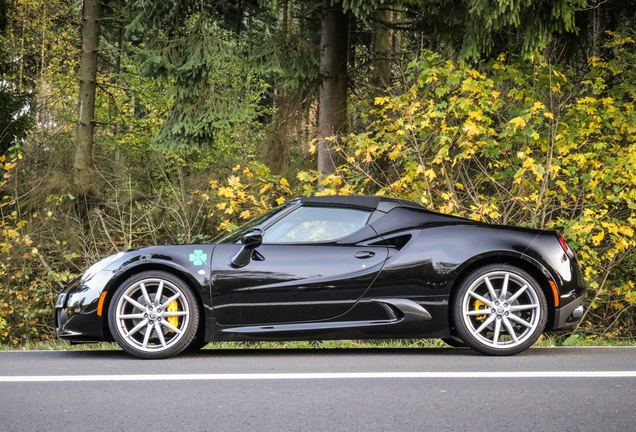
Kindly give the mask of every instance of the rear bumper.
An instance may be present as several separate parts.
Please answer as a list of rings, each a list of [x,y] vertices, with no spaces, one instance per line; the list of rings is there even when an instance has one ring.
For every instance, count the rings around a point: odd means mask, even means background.
[[[586,297],[585,293],[571,302],[555,311],[554,324],[552,330],[558,331],[574,329],[579,323],[583,314],[583,302]]]

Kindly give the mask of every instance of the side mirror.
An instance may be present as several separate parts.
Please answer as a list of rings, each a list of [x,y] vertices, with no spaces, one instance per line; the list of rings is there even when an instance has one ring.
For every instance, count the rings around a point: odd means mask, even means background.
[[[263,240],[263,232],[259,229],[255,229],[245,234],[241,239],[242,247],[231,261],[232,267],[238,268],[246,266],[251,262],[254,249],[255,249],[261,245]]]
[[[263,234],[260,229],[256,229],[246,233],[246,234],[242,236],[241,241],[245,248],[254,249],[258,247],[262,244],[263,238]]]

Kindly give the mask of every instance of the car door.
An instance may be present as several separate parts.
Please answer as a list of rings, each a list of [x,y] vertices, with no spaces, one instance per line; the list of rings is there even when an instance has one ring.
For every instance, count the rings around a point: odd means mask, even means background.
[[[216,319],[221,324],[236,325],[306,322],[331,319],[346,313],[365,293],[381,269],[389,253],[385,246],[359,246],[359,242],[377,237],[375,231],[366,224],[370,211],[349,208],[301,206],[278,221],[264,232],[262,245],[255,249],[250,263],[240,268],[233,268],[230,263],[242,246],[238,244],[220,244],[215,249],[212,261],[212,292]]]

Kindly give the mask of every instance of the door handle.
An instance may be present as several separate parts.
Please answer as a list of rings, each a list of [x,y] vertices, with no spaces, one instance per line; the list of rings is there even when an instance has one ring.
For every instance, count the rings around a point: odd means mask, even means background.
[[[359,259],[363,259],[370,258],[376,255],[375,254],[375,253],[371,251],[359,251],[354,254],[355,257]]]

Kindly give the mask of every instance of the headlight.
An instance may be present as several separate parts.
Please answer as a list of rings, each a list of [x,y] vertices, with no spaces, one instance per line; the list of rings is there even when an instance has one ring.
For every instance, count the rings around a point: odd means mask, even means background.
[[[107,257],[101,260],[94,264],[85,271],[81,278],[81,282],[82,281],[89,279],[104,269],[109,265],[124,255],[125,252],[119,252],[119,253]]]
[[[59,293],[57,299],[56,298],[55,308],[62,308],[64,307],[67,294],[68,293]]]

